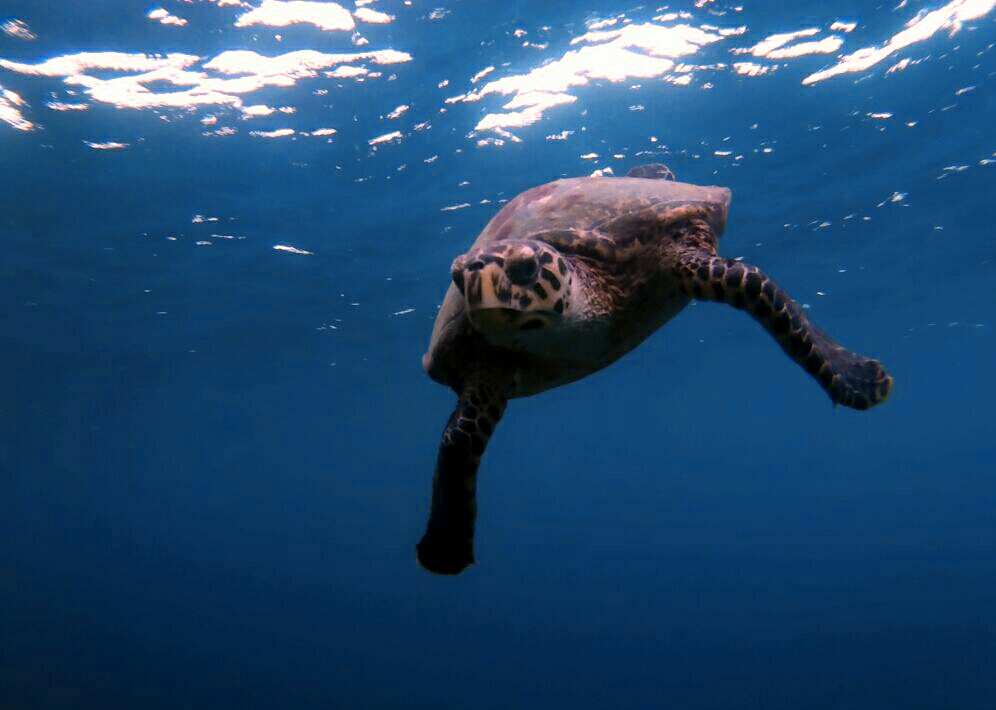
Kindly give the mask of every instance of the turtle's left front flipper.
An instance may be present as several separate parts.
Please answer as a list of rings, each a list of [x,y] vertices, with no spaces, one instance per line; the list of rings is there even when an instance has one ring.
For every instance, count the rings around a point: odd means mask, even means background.
[[[473,544],[477,509],[476,500],[476,482],[479,463],[493,430],[503,414],[506,402],[505,397],[487,385],[471,383],[465,386],[442,435],[433,481],[430,515],[426,531],[416,548],[418,561],[425,569],[438,574],[458,574],[474,562]]]
[[[785,352],[818,382],[835,402],[862,411],[885,401],[891,391],[893,380],[880,362],[847,350],[810,322],[801,308],[776,284],[756,267],[702,251],[691,250],[680,255],[677,261],[676,273],[686,293],[698,299],[723,302],[750,313],[777,341]]]

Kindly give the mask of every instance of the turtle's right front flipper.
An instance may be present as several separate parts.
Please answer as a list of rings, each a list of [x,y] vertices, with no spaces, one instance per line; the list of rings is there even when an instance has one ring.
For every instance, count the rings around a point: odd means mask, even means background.
[[[476,516],[476,482],[479,463],[491,435],[505,408],[505,398],[490,388],[479,384],[465,386],[442,435],[433,481],[430,515],[426,531],[416,548],[418,561],[425,569],[438,574],[458,574],[474,562],[473,545]]]
[[[697,299],[723,302],[750,313],[777,341],[785,352],[819,382],[835,403],[861,410],[867,409],[884,401],[890,393],[893,381],[880,362],[847,350],[810,322],[801,308],[765,274],[756,267],[701,251],[690,251],[679,257],[677,272],[685,291]]]

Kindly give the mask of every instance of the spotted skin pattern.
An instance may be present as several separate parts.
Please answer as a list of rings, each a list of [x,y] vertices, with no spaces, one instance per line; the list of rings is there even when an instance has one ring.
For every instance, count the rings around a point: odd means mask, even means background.
[[[893,380],[878,361],[862,357],[847,350],[809,322],[802,309],[758,267],[693,250],[678,257],[676,271],[686,291],[698,300],[722,302],[749,313],[773,336],[785,352],[815,379],[835,403],[859,410],[865,410],[884,401],[891,391]]]
[[[438,314],[422,365],[431,378],[453,389],[460,397],[442,436],[433,482],[431,510],[426,533],[416,547],[421,566],[438,574],[458,574],[474,561],[473,541],[476,518],[476,481],[481,458],[508,399],[529,396],[582,378],[615,362],[695,300],[726,303],[751,315],[837,404],[864,411],[886,400],[894,382],[879,362],[849,351],[811,323],[802,309],[759,268],[717,255],[718,240],[726,225],[731,192],[726,188],[679,183],[663,164],[635,167],[626,178],[570,178],[537,186],[516,196],[490,221],[466,254],[455,259],[451,271],[452,283]]]
[[[457,406],[451,415],[443,433],[433,479],[430,515],[426,532],[416,547],[417,561],[426,569],[437,574],[456,575],[474,562],[473,543],[477,512],[476,495],[477,473],[481,457],[493,432],[505,409],[505,400],[497,389],[480,383],[467,383],[461,393]]]
[[[540,328],[548,323],[541,316],[545,313],[563,317],[570,312],[570,289],[573,283],[573,275],[562,255],[548,244],[537,240],[507,240],[488,243],[457,258],[451,268],[452,280],[465,299],[468,316],[477,328],[485,333],[497,330]]]

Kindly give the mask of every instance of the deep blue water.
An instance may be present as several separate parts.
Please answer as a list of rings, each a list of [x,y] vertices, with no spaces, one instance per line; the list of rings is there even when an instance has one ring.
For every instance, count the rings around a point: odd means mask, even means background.
[[[996,375],[993,368],[996,152],[996,11],[947,25],[868,68],[802,84],[855,49],[884,46],[923,11],[956,12],[960,2],[702,3],[677,3],[686,18],[660,19],[665,11],[603,2],[379,2],[366,6],[392,18],[354,28],[234,26],[251,8],[175,1],[161,6],[187,25],[162,25],[131,1],[68,3],[6,0],[0,20],[19,19],[35,38],[0,33],[0,85],[20,119],[0,120],[0,708],[620,707],[719,708],[991,708],[996,706]],[[721,251],[764,267],[828,331],[854,350],[881,359],[896,380],[891,399],[867,413],[837,408],[751,319],[721,305],[696,303],[622,361],[586,380],[510,404],[480,468],[477,564],[457,578],[435,577],[416,566],[413,547],[424,527],[437,444],[455,395],[426,378],[420,364],[453,257],[463,252],[504,200],[547,180],[657,160],[669,164],[682,181],[730,186],[734,200]],[[345,61],[382,76],[326,77],[336,64],[201,105],[123,107],[73,76],[107,80],[145,71],[98,65],[40,76],[25,68],[82,51],[189,54],[203,81],[222,78],[203,65],[228,49],[273,57],[304,48],[332,54],[396,49],[408,62]],[[673,61],[696,65],[686,86],[677,71],[565,88],[575,102],[543,110],[535,122],[499,133],[474,127],[516,95],[445,102],[498,79],[525,75],[599,39],[579,40],[590,23],[615,18],[598,32],[645,24],[738,30]],[[776,33],[818,30],[789,44],[841,37],[837,51],[779,59],[733,54]],[[145,91],[166,94],[191,88],[159,77],[147,78]],[[245,106],[297,109],[246,119]],[[741,60],[769,69],[757,77],[733,71]],[[269,139],[252,131],[295,130]],[[330,137],[301,133],[335,127]]]

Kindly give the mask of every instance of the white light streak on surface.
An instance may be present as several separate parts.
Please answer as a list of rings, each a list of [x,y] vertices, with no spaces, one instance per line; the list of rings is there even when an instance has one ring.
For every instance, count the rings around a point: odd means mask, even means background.
[[[369,140],[368,144],[372,146],[381,144],[397,140],[402,140],[403,136],[400,131],[394,131],[374,138]]]
[[[204,64],[203,68],[225,74],[268,76],[283,76],[292,78],[313,77],[317,71],[357,61],[370,60],[377,64],[391,64],[412,61],[412,55],[394,50],[377,50],[353,53],[324,53],[313,50],[299,50],[272,57],[268,57],[249,50],[227,50]]]
[[[488,114],[481,119],[474,130],[479,131],[525,126],[536,122],[548,108],[576,101],[576,97],[566,92],[600,79],[618,83],[633,78],[647,78],[662,77],[676,67],[673,58],[695,53],[703,46],[723,39],[722,35],[682,24],[670,27],[650,23],[626,25],[609,31],[591,31],[572,40],[572,45],[584,42],[594,43],[567,52],[560,58],[544,64],[525,74],[511,75],[489,82],[478,90],[451,100],[469,102],[477,101],[490,94],[515,95],[504,107],[505,112]]]
[[[979,18],[990,12],[996,4],[996,0],[954,0],[943,7],[928,13],[915,17],[905,28],[885,42],[882,46],[862,48],[845,56],[836,64],[826,69],[814,73],[803,79],[803,84],[813,84],[846,73],[866,71],[897,52],[911,45],[928,39],[938,32],[945,29],[953,33],[959,30],[963,22]]]
[[[244,118],[266,117],[276,112],[275,108],[265,105],[252,105],[242,107],[241,111]]]
[[[67,103],[55,101],[45,103],[46,107],[52,110],[61,112],[74,111],[83,111],[88,109],[90,105],[83,103]]]
[[[364,22],[374,24],[387,24],[394,20],[394,16],[365,7],[361,7],[354,12],[354,16],[358,19]]]
[[[37,39],[37,35],[31,30],[27,23],[19,19],[11,19],[0,24],[0,29],[5,34],[14,38],[29,41]]]
[[[277,138],[288,137],[294,135],[295,131],[289,128],[283,128],[270,131],[250,131],[251,136],[270,139]]]
[[[476,83],[489,74],[494,71],[495,67],[493,66],[488,66],[478,72],[470,78],[470,83]]]
[[[510,112],[488,114],[479,121],[474,130],[479,131],[503,129],[528,126],[541,119],[544,111],[555,106],[573,103],[577,100],[574,96],[562,93],[558,94],[534,91],[516,96],[502,107]],[[517,112],[512,109],[522,109]]]
[[[330,78],[354,78],[367,75],[370,72],[365,68],[346,65],[342,65],[331,71],[325,72],[325,75]]]
[[[270,57],[248,50],[225,51],[201,65],[201,71],[189,68],[202,60],[197,56],[182,54],[159,56],[113,52],[80,53],[51,58],[36,65],[0,59],[0,68],[24,74],[63,78],[68,85],[82,86],[93,100],[114,105],[120,108],[193,107],[201,105],[218,105],[242,108],[242,95],[268,87],[292,87],[301,79],[317,77],[319,70],[359,61],[370,61],[376,64],[391,64],[412,61],[411,55],[390,49],[351,53],[324,53],[312,50],[301,50]],[[92,70],[126,72],[124,76],[101,78],[87,74]],[[294,111],[289,106],[277,109],[286,113]],[[178,88],[173,91],[162,89],[163,84]]]
[[[306,0],[263,0],[261,5],[240,16],[234,24],[238,27],[246,27],[254,25],[262,25],[274,27],[283,27],[295,24],[308,23],[327,31],[348,31],[355,28],[355,21],[348,10],[334,2],[313,2]]]
[[[26,101],[18,94],[12,90],[0,89],[0,94],[13,105],[19,107],[23,107],[27,106]]]
[[[770,69],[770,67],[764,66],[751,62],[734,62],[733,65],[734,71],[738,74],[746,76],[758,76],[767,73]]]
[[[620,18],[616,17],[602,20],[588,22],[587,26],[589,30],[597,30],[616,25],[619,21]]]
[[[200,60],[199,56],[175,53],[164,56],[135,53],[107,52],[82,52],[73,54],[55,57],[35,65],[0,59],[0,68],[7,69],[18,73],[54,77],[66,77],[81,74],[89,70],[101,70],[131,72],[145,72],[167,68],[187,68]]]
[[[817,34],[820,30],[813,28],[809,28],[793,32],[771,35],[748,49],[735,50],[736,53],[749,53],[756,57],[766,57],[773,51],[797,39],[805,37],[810,37]]]
[[[272,246],[274,250],[290,253],[300,255],[313,255],[313,252],[298,248],[288,245],[279,244]]]
[[[183,26],[187,24],[187,20],[171,14],[166,10],[162,8],[158,8],[150,11],[146,16],[151,20],[157,21],[164,25]]]
[[[18,130],[25,131],[30,131],[34,129],[36,125],[24,117],[20,108],[26,105],[19,95],[12,91],[4,89],[0,86],[0,122],[4,122]]]

